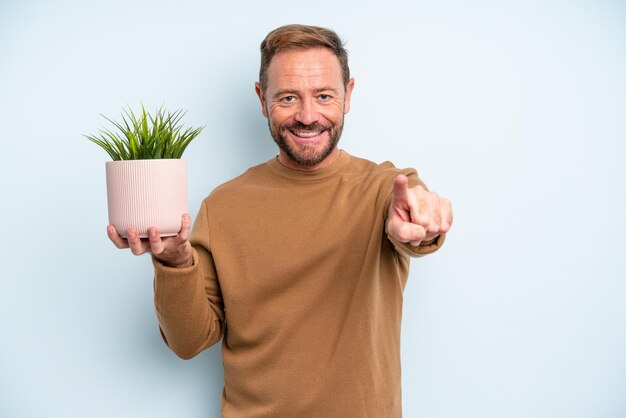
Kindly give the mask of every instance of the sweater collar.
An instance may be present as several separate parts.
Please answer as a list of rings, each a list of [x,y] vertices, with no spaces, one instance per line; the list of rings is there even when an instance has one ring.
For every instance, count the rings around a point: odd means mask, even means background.
[[[351,157],[345,150],[340,150],[340,153],[337,159],[331,164],[321,169],[312,171],[305,171],[289,168],[280,163],[276,157],[272,158],[265,163],[274,173],[294,180],[307,182],[323,180],[336,174],[347,164]]]

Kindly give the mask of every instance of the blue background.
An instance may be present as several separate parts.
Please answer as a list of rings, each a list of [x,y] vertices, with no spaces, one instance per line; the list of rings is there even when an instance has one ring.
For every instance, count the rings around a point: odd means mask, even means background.
[[[106,236],[105,152],[83,138],[106,123],[99,113],[116,118],[125,105],[187,109],[186,126],[207,126],[188,149],[190,210],[194,217],[202,198],[216,186],[277,154],[253,89],[258,73],[260,42],[269,30],[291,22],[333,27],[346,41],[356,85],[341,146],[354,155],[416,168],[430,188],[453,200],[456,223],[442,252],[414,262],[405,295],[402,350],[404,416],[429,418],[626,417],[626,259],[625,255],[626,171],[626,4],[620,1],[385,1],[247,2],[155,1],[5,1],[0,2],[0,183],[1,197],[0,330],[0,417],[218,417],[222,376],[219,344],[190,361],[178,360],[161,341],[152,304],[152,267],[148,257],[136,258],[113,247]]]

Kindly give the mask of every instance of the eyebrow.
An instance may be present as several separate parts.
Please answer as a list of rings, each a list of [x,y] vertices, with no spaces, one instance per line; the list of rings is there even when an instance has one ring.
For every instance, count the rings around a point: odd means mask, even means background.
[[[280,96],[287,94],[297,94],[297,91],[292,89],[282,89],[278,91],[273,95],[273,98],[277,98]]]
[[[294,95],[298,94],[298,91],[293,89],[282,89],[278,91],[273,95],[273,98],[277,98],[280,96],[287,94],[294,94]],[[319,88],[314,90],[315,94],[319,93],[327,91],[327,92],[331,92],[337,94],[338,94],[338,90],[334,88],[330,87],[322,87],[324,88]]]

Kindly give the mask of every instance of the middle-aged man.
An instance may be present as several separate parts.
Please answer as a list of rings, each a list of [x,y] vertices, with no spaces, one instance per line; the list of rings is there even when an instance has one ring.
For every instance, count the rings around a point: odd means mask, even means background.
[[[162,334],[168,346],[181,358],[190,358],[223,338],[224,389],[222,395],[222,417],[389,418],[401,417],[400,337],[403,291],[408,275],[409,259],[438,250],[452,222],[451,203],[426,189],[413,169],[398,170],[390,163],[378,164],[352,156],[337,147],[355,83],[348,70],[347,53],[337,35],[328,29],[291,24],[270,32],[262,43],[260,79],[256,87],[263,115],[268,119],[270,131],[279,148],[279,155],[215,189],[202,203],[192,231],[190,217],[184,214],[179,236],[160,239],[157,229],[151,227],[148,240],[139,239],[136,229],[129,229],[128,241],[121,239],[110,225],[107,233],[118,248],[130,248],[133,254],[152,253],[155,270],[155,304]]]

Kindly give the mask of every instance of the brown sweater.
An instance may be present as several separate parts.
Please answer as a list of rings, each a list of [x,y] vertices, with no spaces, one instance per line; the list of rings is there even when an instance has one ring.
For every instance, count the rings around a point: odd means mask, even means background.
[[[250,169],[239,177],[217,188],[203,202],[193,228],[194,266],[180,269],[167,268],[155,261],[155,304],[162,333],[168,346],[181,358],[190,358],[225,337],[222,344],[225,383],[222,398],[222,416],[226,418],[278,417],[329,418],[401,418],[400,335],[403,291],[408,275],[409,257],[431,253],[441,246],[444,236],[416,248],[390,240],[384,231],[394,178],[401,173],[409,176],[411,186],[420,182],[412,169],[398,170],[389,162],[379,165],[343,152],[332,165],[314,172],[294,171],[283,166],[275,159]]]

